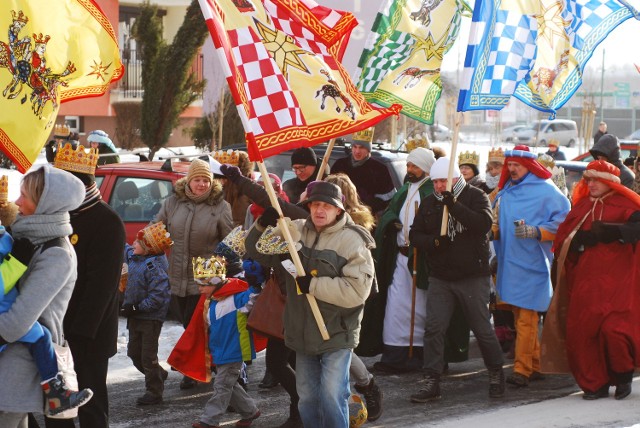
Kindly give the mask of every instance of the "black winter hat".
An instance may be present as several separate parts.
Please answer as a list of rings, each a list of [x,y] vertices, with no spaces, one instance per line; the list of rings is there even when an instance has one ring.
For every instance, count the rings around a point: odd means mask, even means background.
[[[302,147],[295,150],[291,156],[291,165],[306,165],[317,166],[317,157],[313,149],[306,147]]]

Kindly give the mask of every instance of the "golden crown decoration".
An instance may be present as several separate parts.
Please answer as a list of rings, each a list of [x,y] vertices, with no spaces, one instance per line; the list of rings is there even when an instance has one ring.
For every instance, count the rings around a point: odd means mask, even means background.
[[[475,151],[473,152],[467,151],[459,154],[458,163],[460,165],[468,164],[472,164],[478,166],[479,164],[479,156]]]
[[[0,178],[0,205],[8,202],[8,176],[3,174]]]
[[[488,154],[488,161],[491,162],[495,162],[504,163],[505,157],[503,149],[499,147],[495,149],[491,149]]]
[[[70,127],[65,124],[57,124],[54,126],[54,130],[53,134],[55,138],[67,138],[70,134],[71,132]]]
[[[194,257],[192,260],[194,279],[208,279],[216,277],[224,281],[226,278],[226,262],[224,257],[213,255],[209,258],[199,257]]]
[[[419,147],[430,149],[430,145],[429,140],[426,134],[418,134],[408,138],[405,147],[408,153]]]
[[[541,164],[551,172],[552,172],[552,170],[555,166],[555,161],[550,155],[544,154],[540,154],[537,160]]]
[[[87,153],[82,145],[78,145],[77,149],[74,150],[70,142],[63,145],[59,143],[54,162],[55,167],[68,171],[86,174],[95,175],[95,170],[99,157],[98,150],[90,148]]]
[[[25,16],[22,10],[20,10],[17,14],[16,12],[12,10],[11,12],[13,21],[15,22],[16,21],[21,22],[25,24],[28,23],[29,19],[26,15]]]
[[[370,143],[373,141],[373,137],[375,128],[374,127],[370,127],[370,128],[365,129],[352,134],[352,139],[355,141],[362,141]]]
[[[211,153],[212,157],[222,164],[227,164],[231,165],[238,166],[239,162],[239,156],[238,152],[230,149],[225,151],[223,150],[219,150]]]
[[[256,249],[262,254],[268,255],[283,254],[289,253],[289,248],[288,244],[281,234],[278,227],[268,226],[264,232],[256,243]],[[297,241],[300,237],[299,232],[297,236],[292,236],[292,240]],[[296,250],[301,249],[301,243],[296,242]]]
[[[230,248],[238,257],[242,258],[246,252],[245,243],[245,239],[248,233],[248,232],[243,230],[241,226],[237,226],[224,238],[222,242]]]
[[[170,236],[170,234],[166,229],[164,222],[159,222],[148,226],[138,232],[137,238],[148,251],[153,254],[159,254],[164,252],[174,244]]]

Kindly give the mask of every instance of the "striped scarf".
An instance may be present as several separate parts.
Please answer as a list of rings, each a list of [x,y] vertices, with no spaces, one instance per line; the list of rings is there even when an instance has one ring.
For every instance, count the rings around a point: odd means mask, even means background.
[[[454,239],[456,234],[463,232],[466,228],[452,216],[449,209],[448,218],[448,225],[447,234],[452,241]],[[457,199],[466,186],[466,182],[463,178],[459,178],[455,184],[453,185],[452,192],[455,198]],[[443,196],[439,194],[434,192],[434,196],[438,201],[442,202]]]
[[[101,199],[101,195],[96,182],[93,182],[92,184],[86,187],[86,192],[84,200],[78,208],[70,212],[71,217],[75,217],[97,204]]]

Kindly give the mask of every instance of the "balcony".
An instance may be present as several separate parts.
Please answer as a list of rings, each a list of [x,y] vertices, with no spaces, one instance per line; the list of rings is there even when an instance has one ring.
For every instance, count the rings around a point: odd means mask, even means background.
[[[139,57],[139,53],[137,50],[125,49],[120,52],[125,71],[124,76],[117,83],[111,95],[121,101],[132,101],[141,100],[144,93],[141,74],[142,70],[142,61]],[[191,67],[192,72],[194,73],[198,81],[203,81],[203,57],[202,53],[198,53]],[[198,97],[202,100],[202,94]]]

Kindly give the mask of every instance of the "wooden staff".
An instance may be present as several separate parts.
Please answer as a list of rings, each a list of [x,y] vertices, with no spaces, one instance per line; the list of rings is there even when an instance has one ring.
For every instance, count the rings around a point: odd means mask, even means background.
[[[272,206],[276,209],[279,214],[278,224],[288,245],[292,261],[296,268],[298,276],[304,276],[305,272],[296,249],[296,248],[285,220],[274,189],[268,175],[266,167],[262,161],[258,161],[257,164],[263,179],[264,186],[269,196]],[[310,294],[306,294],[312,312],[323,339],[329,341],[329,334],[316,300],[314,296]]]
[[[333,138],[329,141],[328,146],[319,169],[318,168],[318,173],[316,179],[317,180],[319,181],[323,179],[323,175],[326,168],[328,164],[331,152],[332,152],[336,139],[337,138]]]
[[[413,261],[412,284],[412,292],[411,311],[410,328],[409,349],[409,353],[408,353],[410,360],[413,356],[413,340],[414,336],[415,314],[416,295],[417,287],[417,261],[418,255],[416,246],[413,249]],[[416,215],[417,216],[419,205],[418,201],[415,201],[415,206],[414,219]]]
[[[453,172],[455,165],[455,158],[456,154],[459,135],[459,131],[462,119],[462,112],[458,112],[455,122],[451,148],[450,160],[448,172],[446,191],[451,191],[452,188]],[[447,234],[448,222],[448,207],[445,205],[443,208],[443,216],[441,226],[441,230],[440,235],[443,236]]]

